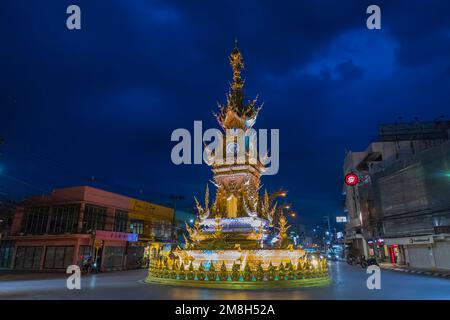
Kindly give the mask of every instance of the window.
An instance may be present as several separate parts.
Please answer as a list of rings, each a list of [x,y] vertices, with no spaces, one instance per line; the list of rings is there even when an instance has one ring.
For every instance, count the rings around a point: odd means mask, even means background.
[[[144,224],[143,220],[131,220],[130,223],[130,232],[135,233],[140,235],[144,234]]]
[[[124,247],[105,247],[104,262],[103,267],[107,270],[121,270],[122,268],[123,259],[124,253]]]
[[[50,246],[46,248],[46,253],[44,267],[46,269],[63,269],[72,264],[74,248],[73,246]]]
[[[157,240],[166,241],[171,239],[172,230],[171,225],[171,223],[167,221],[154,221],[151,226],[151,236],[152,236]]]
[[[98,206],[90,205],[86,205],[83,217],[83,231],[86,232],[96,230],[105,230],[106,214],[106,209],[107,208]]]
[[[41,246],[21,246],[17,248],[15,266],[16,269],[40,269],[40,264],[43,247]]]
[[[0,268],[11,268],[11,263],[15,245],[14,241],[2,241],[0,247]]]
[[[49,213],[49,207],[33,207],[29,208],[25,208],[24,216],[22,222],[21,228],[21,232],[28,234],[43,234],[47,232],[47,225]]]
[[[119,232],[125,232],[127,231],[128,217],[128,212],[121,210],[116,210],[115,213],[114,225],[114,229],[112,230]]]
[[[80,259],[83,259],[85,257],[94,255],[92,253],[92,247],[88,245],[84,245],[79,247],[79,255]]]
[[[79,205],[66,205],[64,206],[54,206],[52,209],[50,225],[49,233],[57,234],[66,233],[76,233],[77,231],[79,215]]]

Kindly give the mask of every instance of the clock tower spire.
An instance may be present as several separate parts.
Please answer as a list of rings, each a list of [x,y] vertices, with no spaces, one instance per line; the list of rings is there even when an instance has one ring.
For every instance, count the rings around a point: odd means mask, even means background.
[[[229,62],[232,69],[232,80],[229,91],[227,94],[227,104],[219,104],[219,113],[215,115],[219,123],[223,129],[247,129],[252,127],[262,106],[256,107],[257,97],[256,98],[245,103],[244,100],[245,96],[244,91],[244,87],[245,81],[242,77],[242,71],[244,68],[244,61],[243,56],[238,46],[237,40],[235,40],[235,45],[229,57]]]

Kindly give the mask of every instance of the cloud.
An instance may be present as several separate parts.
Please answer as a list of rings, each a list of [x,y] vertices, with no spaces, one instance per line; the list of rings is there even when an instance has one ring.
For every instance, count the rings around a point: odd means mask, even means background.
[[[361,150],[375,137],[378,123],[394,121],[401,114],[406,120],[417,116],[425,120],[448,114],[450,78],[449,1],[378,1],[382,11],[382,30],[368,30],[365,25],[366,9],[370,1],[324,1],[311,0],[282,2],[249,0],[238,4],[228,1],[174,1],[114,0],[106,4],[87,0],[78,0],[82,11],[82,31],[70,33],[64,26],[65,2],[43,6],[40,0],[25,1],[6,1],[0,12],[0,35],[8,45],[0,52],[1,134],[11,146],[31,145],[59,161],[73,163],[89,175],[102,176],[115,175],[121,184],[159,192],[154,200],[165,201],[162,189],[182,193],[190,200],[196,191],[188,184],[199,185],[199,193],[212,174],[206,166],[174,166],[170,161],[170,132],[179,127],[192,129],[193,120],[203,120],[206,127],[217,126],[211,114],[217,100],[223,101],[231,76],[227,58],[237,36],[246,62],[244,74],[249,99],[258,93],[265,104],[256,124],[257,128],[280,128],[281,142],[280,172],[275,177],[264,177],[263,183],[270,190],[285,184],[301,207],[302,198],[311,199],[304,214],[313,217],[323,215],[325,208],[339,208],[342,177],[341,168],[345,148]],[[55,180],[69,185],[79,180],[57,180],[58,173],[43,167],[34,178],[32,171],[24,180],[51,188]],[[17,154],[12,150],[4,154],[5,168],[16,167],[18,174],[33,162],[25,155]]]
[[[134,22],[140,23],[141,26],[171,27],[178,26],[183,22],[183,16],[176,6],[167,3],[167,2],[155,0],[135,0],[131,1],[123,0],[115,0],[116,4],[131,15]]]
[[[361,77],[363,73],[363,69],[361,67],[357,66],[351,61],[347,61],[337,65],[334,70],[335,74],[336,74],[338,79],[345,81],[351,81],[357,79]]]

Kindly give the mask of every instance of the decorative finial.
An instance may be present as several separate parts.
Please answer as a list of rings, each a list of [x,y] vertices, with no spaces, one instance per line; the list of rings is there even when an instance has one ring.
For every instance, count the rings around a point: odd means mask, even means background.
[[[238,41],[235,37],[235,45],[229,56],[229,62],[232,69],[232,80],[230,84],[230,89],[227,95],[227,104],[223,105],[219,104],[220,110],[220,114],[214,114],[220,124],[224,128],[238,128],[251,127],[254,123],[261,107],[256,107],[257,98],[256,98],[244,104],[244,86],[245,82],[241,75],[241,73],[244,68],[244,60],[238,45]],[[229,111],[233,111],[237,116],[239,118],[233,118],[227,117]]]
[[[237,45],[237,38],[235,41],[235,47],[231,53],[229,58],[230,64],[232,68],[233,74],[233,80],[231,86],[232,92],[233,97],[234,95],[236,105],[241,105],[243,96],[242,90],[244,83],[241,77],[241,71],[244,67],[243,57]]]

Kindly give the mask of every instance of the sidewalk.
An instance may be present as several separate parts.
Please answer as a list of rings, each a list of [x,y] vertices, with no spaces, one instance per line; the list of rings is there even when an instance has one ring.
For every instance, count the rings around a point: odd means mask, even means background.
[[[34,272],[26,271],[4,270],[0,270],[0,282],[5,281],[10,281],[33,280],[42,280],[53,279],[64,278],[68,276],[63,272]]]
[[[380,268],[383,269],[402,272],[417,274],[427,275],[430,276],[437,277],[450,279],[450,271],[438,270],[433,270],[421,269],[411,268],[407,266],[400,265],[389,263],[379,263]]]

